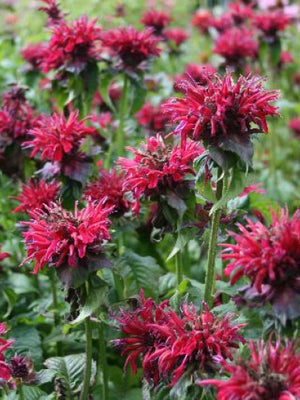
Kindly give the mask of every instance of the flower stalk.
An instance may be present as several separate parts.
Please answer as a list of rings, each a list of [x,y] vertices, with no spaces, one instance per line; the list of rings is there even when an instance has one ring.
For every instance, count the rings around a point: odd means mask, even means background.
[[[119,120],[119,125],[117,130],[116,139],[116,148],[119,153],[123,153],[124,147],[124,143],[125,139],[124,134],[124,128],[127,109],[127,101],[129,85],[129,80],[126,74],[124,74],[124,80],[122,94],[120,105]]]
[[[97,370],[97,376],[98,384],[100,380],[101,382],[102,380],[102,400],[108,400],[109,398],[108,376],[107,371],[106,347],[104,332],[104,324],[102,321],[99,326],[98,332],[99,342],[99,352]]]
[[[86,361],[84,375],[84,379],[83,386],[80,398],[80,400],[88,400],[91,375],[92,369],[92,328],[91,324],[90,317],[85,318],[85,323],[86,345]]]

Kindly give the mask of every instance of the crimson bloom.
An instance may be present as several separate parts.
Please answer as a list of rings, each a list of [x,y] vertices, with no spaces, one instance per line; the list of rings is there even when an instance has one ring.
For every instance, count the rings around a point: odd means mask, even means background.
[[[149,27],[153,29],[153,34],[159,36],[160,36],[165,28],[170,24],[171,20],[171,19],[170,15],[162,11],[158,11],[158,10],[153,9],[145,12],[141,21],[146,27]]]
[[[153,28],[148,28],[141,32],[136,30],[133,26],[123,27],[114,29],[103,33],[102,37],[103,45],[107,47],[121,59],[124,67],[131,68],[136,68],[143,62],[150,58],[159,56],[161,51],[157,46],[159,39],[153,35]]]
[[[120,158],[118,164],[125,174],[124,183],[124,190],[132,191],[135,201],[134,210],[137,214],[139,210],[139,202],[142,197],[146,198],[149,197],[153,200],[159,196],[165,194],[169,191],[174,191],[188,174],[195,174],[192,166],[193,160],[203,152],[203,148],[199,146],[196,142],[188,142],[184,149],[179,146],[171,148],[166,144],[161,136],[158,134],[154,137],[147,138],[146,143],[142,143],[140,150],[130,147],[127,149],[135,155],[134,159]]]
[[[192,26],[193,26],[198,29],[201,34],[208,34],[208,30],[211,26],[213,17],[209,10],[198,10],[193,16],[191,22]]]
[[[82,143],[83,139],[94,132],[94,128],[87,128],[84,123],[88,117],[82,120],[78,120],[78,110],[70,113],[69,117],[67,118],[62,114],[56,113],[52,115],[43,115],[36,127],[28,132],[32,139],[24,142],[24,148],[32,148],[31,155],[29,156],[33,157],[40,152],[40,160],[49,160],[55,162],[61,162],[65,156],[71,155],[72,152],[77,151]]]
[[[5,252],[1,252],[1,245],[0,248],[0,262],[4,260],[6,258],[10,257],[10,254]]]
[[[176,77],[175,79],[174,86],[175,90],[184,92],[184,89],[185,85],[182,86],[182,81],[192,78],[193,81],[200,85],[206,85],[209,79],[213,77],[216,73],[217,72],[215,68],[210,64],[202,64],[190,63],[185,67],[184,74]]]
[[[253,59],[257,56],[258,46],[258,42],[254,39],[252,31],[245,28],[234,28],[230,29],[223,33],[217,38],[213,52],[225,58],[226,65],[233,66],[237,68],[241,68],[245,62],[245,58],[249,58]]]
[[[254,222],[247,218],[247,226],[245,227],[238,223],[239,233],[229,232],[231,237],[235,239],[236,244],[221,244],[225,248],[222,255],[222,259],[231,261],[226,267],[224,272],[226,276],[231,276],[230,282],[233,284],[241,278],[246,276],[250,281],[250,287],[246,287],[244,296],[246,301],[250,300],[270,301],[277,315],[283,318],[294,318],[300,315],[299,307],[300,293],[300,212],[298,209],[290,219],[287,210],[282,210],[278,216],[273,210],[272,215],[272,222],[270,226],[265,226],[260,221]]]
[[[89,21],[85,15],[76,20],[69,22],[63,20],[51,27],[52,32],[52,36],[48,44],[43,63],[43,72],[49,72],[50,70],[67,71],[78,74],[89,64],[99,60],[101,56],[100,45],[100,37],[102,29],[96,25],[96,19]]]
[[[190,374],[217,369],[220,362],[226,359],[233,359],[232,350],[239,347],[239,342],[245,342],[237,332],[243,325],[231,325],[232,314],[220,318],[210,312],[205,303],[203,312],[199,315],[193,305],[183,304],[181,310],[181,315],[177,315],[168,305],[167,300],[158,305],[150,298],[145,299],[141,293],[142,304],[133,312],[122,311],[118,319],[121,331],[126,337],[114,341],[122,351],[122,355],[128,355],[124,366],[131,365],[134,374],[137,370],[137,359],[141,355],[144,375],[148,382],[155,385],[162,381],[174,385],[187,370],[190,366],[194,365],[194,370]]]
[[[140,125],[146,128],[150,136],[159,132],[165,132],[169,119],[166,115],[162,112],[161,105],[156,106],[152,105],[148,100],[136,114],[135,117]]]
[[[11,347],[14,341],[5,339],[1,336],[7,333],[7,327],[5,323],[0,323],[0,379],[5,381],[9,381],[11,377],[11,369],[6,360],[4,354],[3,354],[5,350]]]
[[[108,229],[110,222],[107,217],[112,212],[113,208],[108,206],[104,206],[103,202],[89,202],[85,208],[79,210],[76,203],[74,212],[64,210],[60,204],[56,203],[52,203],[48,206],[44,206],[45,211],[37,209],[31,213],[32,220],[27,222],[22,223],[29,228],[23,234],[27,251],[27,258],[23,261],[22,265],[28,261],[35,260],[34,274],[38,273],[48,263],[56,268],[64,266],[75,268],[81,266],[88,268],[88,264],[89,258],[102,252],[103,244],[111,238]]]
[[[280,11],[274,10],[276,11],[269,11],[253,16],[253,25],[260,30],[263,34],[266,40],[272,41],[278,38],[279,32],[285,30],[287,26],[291,24],[291,19],[287,15]]]
[[[21,55],[23,59],[27,62],[31,70],[39,70],[44,59],[46,52],[46,45],[43,43],[39,42],[39,43],[30,44],[25,47],[25,48],[21,50]]]
[[[289,124],[289,128],[292,130],[296,137],[300,137],[300,117],[294,117],[294,118],[290,120]]]
[[[16,199],[21,204],[13,210],[14,213],[21,212],[29,214],[37,208],[42,209],[44,205],[48,205],[52,202],[56,200],[59,190],[59,182],[52,182],[48,183],[42,180],[39,181],[35,180],[30,180],[27,185],[23,183],[20,194],[12,198]]]
[[[247,20],[252,18],[253,14],[253,10],[251,6],[247,6],[242,4],[241,1],[238,1],[231,3],[228,5],[229,13],[233,20],[235,25],[238,26],[242,24]]]
[[[48,25],[52,25],[60,23],[63,20],[64,16],[63,12],[60,10],[59,3],[55,0],[39,0],[44,3],[45,3],[45,6],[39,7],[39,10],[44,12],[48,15],[49,21],[48,20]]]
[[[264,399],[273,400],[292,400],[300,397],[300,382],[299,378],[300,366],[300,353],[298,347],[299,343],[288,341],[283,345],[279,339],[274,342],[271,338],[265,344],[262,340],[255,344],[251,339],[249,345],[251,353],[250,357],[245,361],[240,358],[236,365],[231,365],[224,362],[224,370],[230,374],[230,378],[227,381],[215,379],[209,379],[198,382],[201,386],[206,385],[213,385],[218,389],[217,400],[260,400]]]
[[[189,34],[184,29],[173,27],[175,28],[170,28],[164,31],[164,37],[170,44],[171,49],[176,51],[182,44],[188,40],[189,36]],[[173,48],[174,46],[175,44],[175,48]]]
[[[269,103],[278,99],[279,95],[277,91],[268,91],[263,88],[263,81],[261,77],[255,76],[240,76],[235,83],[231,73],[227,72],[224,77],[216,75],[207,81],[207,85],[198,85],[192,79],[182,82],[183,98],[172,98],[164,103],[163,107],[170,117],[172,123],[177,124],[174,131],[175,134],[181,134],[183,147],[187,136],[195,140],[204,140],[204,144],[213,145],[223,151],[235,152],[244,162],[250,163],[253,151],[250,136],[255,133],[268,132],[266,116],[271,115],[277,115],[277,108]]]
[[[125,196],[125,191],[123,187],[124,179],[123,174],[117,174],[116,170],[107,171],[103,169],[100,172],[100,177],[94,181],[87,185],[87,187],[84,192],[84,198],[88,200],[96,201],[97,202],[102,201],[104,205],[113,208],[113,215],[122,215],[129,210],[131,204]]]

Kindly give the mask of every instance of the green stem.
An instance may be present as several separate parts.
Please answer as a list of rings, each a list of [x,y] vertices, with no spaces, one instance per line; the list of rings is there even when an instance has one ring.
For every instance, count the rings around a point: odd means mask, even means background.
[[[54,325],[56,328],[60,327],[60,317],[58,311],[58,306],[57,289],[55,272],[54,270],[50,272],[50,281],[52,296],[52,302],[54,321]],[[59,340],[56,344],[57,350],[57,355],[60,356],[62,355],[62,344]]]
[[[25,400],[23,389],[23,387],[21,383],[20,383],[18,387],[19,396],[19,400]]]
[[[109,398],[108,376],[106,353],[106,349],[104,333],[104,324],[102,321],[99,328],[99,353],[97,369],[97,376],[98,384],[101,380],[101,376],[102,378],[102,395],[101,399],[104,400],[108,400]]]
[[[177,290],[183,278],[183,274],[182,257],[182,253],[180,249],[177,254],[175,256],[175,262],[176,272]]]
[[[116,149],[118,153],[122,153],[124,149],[124,126],[127,108],[127,96],[128,92],[129,82],[128,78],[126,74],[124,74],[124,81],[121,100],[120,106],[119,121],[119,125],[117,130],[116,141]]]
[[[86,361],[84,375],[84,379],[83,386],[80,398],[80,400],[88,400],[90,383],[92,367],[92,328],[91,324],[90,317],[87,317],[85,320],[86,345]]]
[[[212,308],[214,296],[215,278],[215,263],[217,248],[217,243],[218,231],[222,209],[218,209],[212,213],[212,217],[211,228],[209,240],[208,256],[206,272],[205,283],[204,299],[208,306]],[[221,196],[225,194],[228,186],[228,178],[227,171],[224,171],[224,177],[218,181],[217,184],[216,195],[218,201]]]

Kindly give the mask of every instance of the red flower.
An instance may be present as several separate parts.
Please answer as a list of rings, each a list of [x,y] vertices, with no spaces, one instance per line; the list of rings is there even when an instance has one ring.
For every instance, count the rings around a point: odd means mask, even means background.
[[[153,31],[150,27],[141,32],[137,31],[134,27],[130,26],[128,27],[118,28],[109,31],[103,34],[102,37],[103,44],[115,53],[122,61],[124,67],[132,68],[136,68],[143,62],[154,56],[159,56],[161,51],[157,46],[159,39],[153,35]]]
[[[31,129],[28,133],[33,139],[24,142],[24,148],[34,148],[29,156],[34,157],[37,153],[41,152],[40,159],[61,162],[66,155],[69,155],[73,152],[78,150],[84,138],[94,132],[94,128],[89,128],[84,125],[84,122],[88,117],[82,120],[78,120],[78,111],[70,113],[69,117],[67,119],[63,114],[43,115],[38,123],[36,128]]]
[[[222,33],[229,29],[233,28],[234,24],[234,22],[231,14],[230,13],[226,13],[217,18],[213,18],[211,22],[213,27],[219,32]]]
[[[227,381],[215,379],[209,379],[198,382],[201,386],[209,384],[217,387],[218,393],[217,400],[227,400],[231,399],[238,400],[260,400],[264,399],[273,400],[290,400],[300,398],[300,382],[299,378],[300,366],[300,354],[297,343],[289,341],[283,346],[279,338],[275,343],[270,338],[266,343],[259,341],[256,345],[251,339],[249,345],[251,352],[251,356],[245,361],[239,359],[237,365],[224,364],[224,368],[231,376]]]
[[[48,206],[45,206],[46,211],[40,210],[33,211],[31,215],[33,219],[28,222],[23,222],[23,225],[28,226],[28,231],[24,232],[23,234],[27,251],[27,257],[22,263],[22,265],[28,261],[35,260],[34,274],[42,270],[47,263],[57,268],[64,264],[70,267],[77,267],[79,264],[83,266],[89,255],[101,253],[103,243],[111,238],[108,229],[110,222],[107,217],[112,211],[112,207],[104,206],[102,202],[94,203],[90,202],[83,210],[78,210],[76,203],[74,212],[64,210],[60,204],[52,203]]]
[[[300,117],[296,117],[292,119],[291,119],[288,126],[293,131],[296,136],[296,137],[300,137]]]
[[[22,57],[30,66],[32,70],[37,70],[40,68],[45,56],[46,52],[46,46],[45,44],[40,42],[41,43],[30,44],[25,47],[21,52]]]
[[[175,78],[174,86],[175,90],[184,92],[184,89],[185,85],[181,86],[183,80],[190,79],[190,78],[198,84],[201,85],[206,85],[208,81],[209,80],[215,75],[217,71],[216,70],[211,64],[202,64],[204,65],[192,63],[187,65],[185,69],[184,74]]]
[[[135,117],[141,126],[145,127],[150,135],[152,135],[158,132],[165,132],[169,118],[162,112],[161,105],[156,106],[152,105],[148,100],[136,114]]]
[[[254,16],[253,21],[253,25],[261,31],[267,39],[276,39],[278,35],[279,31],[285,30],[288,25],[291,24],[291,19],[281,11],[267,11],[269,12],[262,13]]]
[[[233,29],[227,30],[217,38],[213,52],[225,58],[226,65],[229,65],[239,67],[243,65],[247,57],[254,59],[256,57],[258,49],[258,43],[253,37],[253,32],[245,28],[238,29],[237,27]]]
[[[207,10],[198,10],[193,16],[191,22],[192,26],[196,27],[199,31],[202,34],[206,34],[208,33],[208,29],[211,27],[213,15]]]
[[[238,1],[234,3],[230,3],[228,6],[229,10],[229,14],[230,14],[236,26],[243,24],[247,20],[252,18],[253,14],[253,10],[251,6],[247,6],[243,5],[240,1]]]
[[[157,134],[155,137],[147,138],[147,142],[142,144],[140,149],[128,148],[135,156],[133,160],[124,158],[120,158],[118,162],[125,174],[124,183],[124,189],[128,191],[132,191],[135,201],[134,210],[137,214],[139,210],[139,202],[141,197],[149,197],[152,199],[169,190],[174,190],[187,174],[195,174],[192,165],[193,160],[204,151],[196,142],[188,142],[185,149],[178,146],[171,148],[165,144],[161,136]]]
[[[23,182],[22,186],[21,193],[17,196],[12,197],[20,202],[19,206],[14,209],[13,212],[21,212],[29,214],[33,211],[38,208],[43,209],[44,205],[48,205],[54,201],[57,197],[59,190],[59,182],[54,182],[48,183],[42,180],[38,181],[30,180],[26,186]]]
[[[130,203],[125,197],[125,191],[123,188],[124,178],[122,174],[117,174],[115,170],[110,171],[102,170],[100,172],[100,178],[99,178],[88,185],[84,193],[84,198],[88,200],[97,201],[97,202],[101,201],[104,205],[112,208],[114,214],[121,215],[128,211],[130,207]]]
[[[49,20],[48,24],[51,25],[57,24],[61,22],[63,20],[64,16],[64,15],[60,9],[57,0],[39,0],[46,4],[46,6],[40,7],[39,6],[39,10],[45,12],[48,16]]]
[[[199,372],[216,368],[219,363],[227,358],[232,359],[232,350],[239,347],[239,342],[244,340],[237,332],[243,325],[231,325],[232,314],[220,318],[211,313],[205,304],[202,314],[198,314],[193,305],[183,304],[180,316],[170,309],[165,301],[157,306],[151,298],[145,300],[142,295],[142,304],[135,312],[127,313],[123,311],[118,319],[120,323],[122,333],[127,336],[114,342],[122,349],[122,355],[128,354],[124,368],[130,363],[134,374],[137,370],[137,358],[142,354],[142,365],[145,378],[151,383],[156,385],[163,380],[174,385],[187,370],[190,366],[194,365],[195,370]]]
[[[276,108],[268,103],[277,99],[279,95],[277,91],[266,91],[262,85],[262,78],[255,76],[240,76],[236,83],[234,81],[232,75],[228,73],[223,77],[217,75],[209,80],[206,86],[198,85],[192,80],[183,82],[182,87],[185,93],[184,98],[172,98],[167,102],[164,103],[163,107],[170,116],[172,122],[178,124],[174,132],[182,134],[183,146],[187,135],[195,140],[208,139],[211,143],[215,143],[219,139],[223,139],[238,136],[246,137],[253,133],[264,132],[268,132],[266,120],[266,116],[271,115],[277,115]]]
[[[7,92],[3,94],[2,99],[2,103],[0,113],[0,136],[6,137],[10,139],[10,140],[19,138],[25,136],[31,128],[35,126],[38,120],[38,118],[34,116],[34,111],[28,103],[25,96],[25,91],[23,88],[16,85],[12,85],[11,89]]]
[[[300,294],[300,213],[298,209],[290,219],[287,210],[282,210],[279,216],[272,212],[272,224],[266,228],[260,221],[254,223],[248,218],[246,228],[238,223],[239,233],[229,232],[236,242],[235,244],[222,244],[225,249],[222,255],[222,259],[230,261],[224,272],[227,277],[233,273],[230,282],[233,284],[242,277],[247,277],[251,282],[251,289],[245,294],[252,297],[257,296],[269,301],[273,304],[274,309],[290,318],[294,318],[294,312],[298,315],[299,311],[298,303]],[[289,310],[284,311],[284,307],[286,308],[289,303]]]
[[[10,254],[5,252],[3,254],[1,251],[1,245],[0,247],[0,262],[4,260],[6,258],[10,257]]]
[[[147,27],[149,27],[153,29],[153,34],[160,36],[164,29],[168,26],[171,21],[171,17],[167,13],[153,9],[145,12],[140,22],[144,24]]]
[[[174,43],[176,47],[178,47],[186,41],[188,40],[189,36],[189,34],[183,29],[173,27],[175,28],[170,28],[164,31],[164,36],[167,40],[169,42]]]
[[[89,21],[86,16],[83,16],[75,21],[67,22],[63,20],[57,24],[51,27],[52,31],[52,36],[48,45],[46,54],[44,58],[43,67],[43,72],[47,72],[51,70],[61,70],[68,71],[78,74],[86,67],[88,63],[94,62],[100,59],[100,40],[101,28],[96,25],[96,19]]]
[[[3,335],[7,333],[7,328],[5,324],[4,323],[0,323],[0,380],[9,381],[11,377],[11,371],[10,367],[5,359],[4,352],[7,349],[11,347],[14,341],[12,340],[7,340],[1,337]]]
[[[280,55],[280,59],[279,63],[281,67],[282,66],[288,64],[294,63],[294,59],[290,52],[286,51],[281,51]]]

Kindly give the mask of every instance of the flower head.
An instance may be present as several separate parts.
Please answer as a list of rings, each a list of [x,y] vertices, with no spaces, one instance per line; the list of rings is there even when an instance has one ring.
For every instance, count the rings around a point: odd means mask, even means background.
[[[177,50],[182,44],[188,40],[189,36],[188,32],[186,32],[186,30],[179,28],[173,27],[175,28],[170,28],[164,31],[164,36],[166,40],[170,43],[171,48],[172,48],[172,44],[175,45],[175,50]]]
[[[270,226],[266,226],[260,221],[254,222],[247,218],[247,226],[245,227],[238,223],[239,233],[230,232],[236,243],[234,244],[223,244],[224,250],[221,258],[231,261],[226,267],[224,272],[226,276],[231,276],[230,282],[233,284],[242,277],[247,277],[251,283],[251,291],[245,294],[253,297],[257,296],[269,301],[273,304],[278,313],[286,313],[289,318],[299,314],[299,309],[298,304],[300,292],[300,213],[298,209],[290,219],[287,210],[282,210],[279,216],[273,210],[272,217],[272,222]]]
[[[182,83],[184,94],[183,98],[172,98],[167,102],[164,103],[163,107],[170,117],[172,122],[177,124],[174,133],[180,133],[182,137],[184,146],[186,136],[190,136],[194,140],[207,140],[210,144],[221,145],[224,150],[232,150],[232,142],[228,149],[225,142],[227,140],[248,140],[251,134],[261,132],[268,132],[266,120],[266,116],[271,115],[277,115],[277,108],[269,103],[278,99],[278,91],[268,91],[263,88],[262,82],[262,78],[255,76],[240,76],[236,83],[230,73],[226,73],[224,77],[217,75],[207,81],[207,85],[198,85],[192,80],[188,80]]]
[[[5,252],[2,253],[1,250],[1,245],[0,247],[0,262],[4,260],[6,258],[10,257],[10,254]]]
[[[235,25],[238,26],[242,24],[247,20],[252,18],[253,14],[253,9],[251,6],[247,6],[242,4],[241,1],[237,1],[232,3],[231,2],[228,6],[229,10],[229,13],[231,16]]]
[[[174,385],[187,370],[189,366],[193,365],[197,372],[214,370],[222,360],[233,359],[232,351],[239,346],[239,342],[244,340],[237,332],[243,325],[231,325],[232,314],[220,318],[210,312],[205,303],[202,314],[198,314],[194,306],[183,303],[181,310],[181,315],[177,315],[165,302],[158,305],[150,298],[145,300],[142,296],[142,305],[133,312],[122,312],[118,319],[121,330],[125,337],[116,341],[118,347],[122,349],[122,355],[128,354],[125,366],[130,363],[135,374],[137,369],[137,358],[141,355],[144,375],[147,380],[155,385],[162,381]]]
[[[40,160],[47,160],[61,162],[65,156],[77,151],[82,143],[83,139],[94,132],[94,128],[89,128],[85,126],[84,121],[87,119],[81,120],[78,119],[78,111],[70,113],[69,117],[67,118],[62,114],[56,113],[52,115],[43,115],[35,128],[31,129],[28,133],[33,139],[24,142],[24,148],[32,148],[31,157],[33,157],[40,152]]]
[[[52,266],[58,268],[63,265],[71,267],[77,267],[80,263],[81,267],[88,259],[89,255],[101,253],[104,242],[110,239],[110,235],[108,229],[110,222],[107,218],[114,208],[103,205],[103,202],[94,203],[90,202],[85,208],[78,210],[76,203],[74,212],[64,210],[60,204],[52,203],[43,210],[36,210],[31,213],[32,221],[22,223],[29,228],[23,234],[27,251],[27,257],[22,264],[35,259],[35,264],[34,273],[38,273],[48,263]]]
[[[232,66],[236,66],[238,67],[244,64],[246,58],[248,57],[253,59],[256,57],[258,49],[258,42],[254,39],[252,31],[245,28],[234,28],[230,29],[223,33],[217,38],[213,52],[225,58],[226,64]]]
[[[182,82],[187,79],[192,79],[196,83],[200,85],[206,85],[208,81],[209,80],[215,75],[217,71],[216,70],[211,64],[205,64],[201,65],[201,64],[192,63],[187,65],[185,69],[184,74],[176,77],[175,80],[174,86],[175,90],[184,92],[185,85],[183,84],[182,86]]]
[[[48,44],[43,63],[43,72],[47,72],[51,70],[68,71],[75,73],[80,73],[87,65],[89,63],[99,60],[101,52],[100,51],[100,44],[101,28],[96,25],[96,19],[89,21],[85,15],[76,20],[69,22],[63,20],[59,23],[51,27],[52,31],[52,36]]]
[[[40,43],[30,44],[26,46],[26,47],[21,50],[21,55],[23,59],[27,62],[32,70],[39,70],[43,62],[46,52],[46,46],[44,43],[38,42]]]
[[[13,378],[21,379],[23,383],[24,382],[29,383],[33,381],[34,381],[35,375],[33,368],[33,363],[31,359],[27,356],[17,355],[16,353],[10,360],[10,364],[11,374]]]
[[[116,170],[112,169],[111,171],[101,170],[99,178],[87,185],[87,187],[84,192],[84,199],[91,200],[97,202],[102,201],[104,205],[113,208],[113,215],[122,215],[129,210],[130,206],[130,202],[126,199],[125,195],[125,191],[123,187],[124,179],[123,174],[117,174]]]
[[[148,28],[141,32],[136,30],[133,26],[118,28],[103,33],[102,38],[103,44],[121,59],[124,67],[131,68],[136,68],[143,62],[152,57],[160,55],[160,50],[157,46],[159,39],[153,35],[153,28]]]
[[[287,26],[291,24],[291,19],[287,15],[280,11],[269,11],[253,16],[253,25],[261,31],[267,40],[275,40],[278,36],[279,32],[285,30]]]
[[[300,137],[300,117],[294,117],[294,118],[290,120],[289,124],[289,128],[292,130],[296,137]]]
[[[159,132],[165,132],[167,124],[169,120],[167,116],[162,112],[161,105],[156,106],[152,105],[148,100],[136,114],[135,117],[140,125],[144,127],[148,130],[149,134],[152,135]]]
[[[146,27],[149,27],[153,29],[153,34],[160,36],[165,28],[169,25],[171,21],[171,17],[167,13],[153,9],[145,12],[141,21]]]
[[[36,209],[43,209],[44,205],[48,205],[56,200],[59,190],[59,182],[52,182],[48,183],[42,180],[39,181],[35,180],[30,180],[27,185],[23,183],[20,194],[14,197],[20,203],[19,206],[14,209],[13,212],[21,212],[29,214]]]
[[[201,386],[209,384],[215,386],[218,391],[217,400],[224,400],[230,399],[241,400],[249,399],[254,400],[270,399],[275,400],[290,400],[299,398],[300,392],[299,372],[300,368],[300,353],[298,347],[298,343],[294,343],[288,340],[284,346],[279,339],[273,342],[271,338],[265,343],[261,340],[256,344],[251,340],[249,344],[251,355],[245,362],[240,358],[236,365],[224,364],[224,370],[230,374],[230,378],[227,381],[214,379],[209,379],[198,382]]]
[[[193,160],[204,151],[196,142],[188,142],[185,149],[178,146],[172,148],[165,143],[161,136],[157,134],[155,137],[147,138],[147,142],[142,144],[140,149],[128,148],[135,156],[132,160],[124,158],[120,158],[118,163],[125,175],[124,182],[124,188],[129,191],[132,191],[135,201],[134,211],[139,212],[139,202],[141,197],[149,197],[153,200],[158,196],[165,193],[169,190],[174,190],[179,183],[182,182],[184,177],[189,174],[195,174],[192,166]]]
[[[6,360],[4,354],[5,350],[11,347],[14,341],[12,340],[7,340],[1,336],[7,333],[7,327],[5,323],[0,323],[0,379],[5,381],[9,381],[11,377],[11,369]]]
[[[39,7],[39,10],[44,12],[48,15],[49,21],[48,20],[48,25],[52,25],[60,23],[63,19],[64,15],[60,9],[59,4],[56,0],[39,0],[44,3],[45,3],[45,6]]]
[[[193,26],[198,29],[201,34],[205,34],[208,33],[208,29],[211,27],[213,15],[207,10],[198,10],[193,16],[191,22],[192,26]]]

